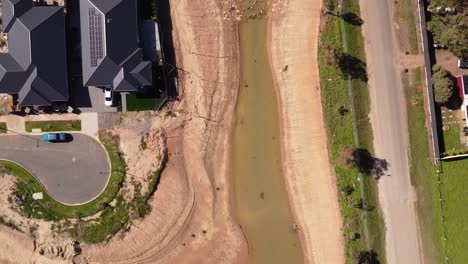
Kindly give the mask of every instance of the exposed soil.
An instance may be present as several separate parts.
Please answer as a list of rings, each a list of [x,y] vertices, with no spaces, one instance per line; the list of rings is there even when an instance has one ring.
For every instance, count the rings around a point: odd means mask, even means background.
[[[452,75],[456,76],[459,75],[468,74],[468,69],[462,69],[458,68],[458,60],[459,58],[454,55],[454,54],[447,50],[440,50],[436,52],[436,63],[439,65],[443,68],[449,71]]]
[[[306,263],[344,263],[344,246],[342,230],[342,221],[337,193],[336,178],[330,166],[327,143],[327,138],[323,120],[317,59],[317,53],[321,6],[321,0],[289,0],[284,7],[271,12],[269,16],[269,53],[273,75],[277,92],[281,118],[284,172],[291,204],[297,223]]]

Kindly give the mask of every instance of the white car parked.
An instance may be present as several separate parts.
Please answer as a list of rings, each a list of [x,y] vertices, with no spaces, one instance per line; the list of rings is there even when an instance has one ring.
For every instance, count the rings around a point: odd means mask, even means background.
[[[111,107],[113,104],[113,94],[112,87],[108,86],[107,85],[104,89],[105,105]]]

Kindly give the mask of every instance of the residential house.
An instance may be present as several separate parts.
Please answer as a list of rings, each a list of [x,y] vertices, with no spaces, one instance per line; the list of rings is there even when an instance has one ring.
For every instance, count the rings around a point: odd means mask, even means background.
[[[115,92],[138,92],[145,86],[152,85],[152,69],[151,62],[142,60],[142,50],[140,47],[139,32],[140,24],[138,13],[138,0],[80,0],[80,13],[82,66],[83,82],[84,86],[111,86]]]
[[[0,93],[14,94],[18,106],[48,106],[58,103],[67,102],[69,98],[67,65],[66,42],[64,10],[61,6],[34,6],[32,0],[2,0],[2,16],[3,30],[8,40],[8,53],[0,54]]]

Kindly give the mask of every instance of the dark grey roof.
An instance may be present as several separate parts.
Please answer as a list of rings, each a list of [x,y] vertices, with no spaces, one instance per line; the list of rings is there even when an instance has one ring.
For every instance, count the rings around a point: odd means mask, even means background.
[[[49,105],[57,101],[67,101],[69,97],[68,92],[68,84],[65,35],[65,23],[63,7],[53,6],[40,6],[32,7],[32,0],[28,0],[31,7],[19,17],[14,17],[8,32],[9,54],[0,54],[0,92],[12,94],[18,94],[18,104],[23,106],[40,105]],[[3,4],[14,6],[19,4],[26,5],[26,0],[3,0]]]
[[[104,13],[107,13],[112,9],[117,6],[121,4],[121,2],[131,2],[127,0],[91,0],[90,2],[100,10]]]
[[[25,82],[27,77],[27,72],[24,71],[18,64],[10,54],[0,54],[0,90],[4,93],[12,94],[16,94],[21,89]]]
[[[30,0],[6,0],[2,1],[2,16],[3,30],[5,33],[9,33],[8,32],[15,21],[17,17],[20,17],[30,9],[32,8],[33,4],[34,3]]]
[[[147,79],[147,78],[152,76],[151,67],[151,63],[149,62],[142,62],[138,65],[130,72],[134,78],[144,85],[151,85],[152,81],[151,79]]]
[[[81,34],[82,65],[83,67],[83,82],[85,86],[113,86],[115,91],[137,91],[143,86],[152,84],[152,77],[151,64],[144,63],[144,66],[139,66],[142,62],[142,52],[139,46],[139,24],[137,15],[137,0],[80,0]]]

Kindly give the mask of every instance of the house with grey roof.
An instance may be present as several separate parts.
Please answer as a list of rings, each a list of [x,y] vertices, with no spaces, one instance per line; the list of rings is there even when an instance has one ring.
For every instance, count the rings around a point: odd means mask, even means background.
[[[140,47],[139,32],[140,24],[138,13],[138,0],[80,0],[80,13],[82,66],[83,82],[84,86],[112,86],[115,92],[138,92],[145,86],[152,85],[152,69],[151,62],[142,60],[142,50]]]
[[[69,98],[68,83],[65,27],[64,8],[57,6],[34,6],[32,0],[2,0],[2,15],[3,31],[7,36],[9,49],[8,53],[0,54],[0,93],[12,94],[17,96],[17,105],[22,106],[49,106],[61,102],[67,102]]]

